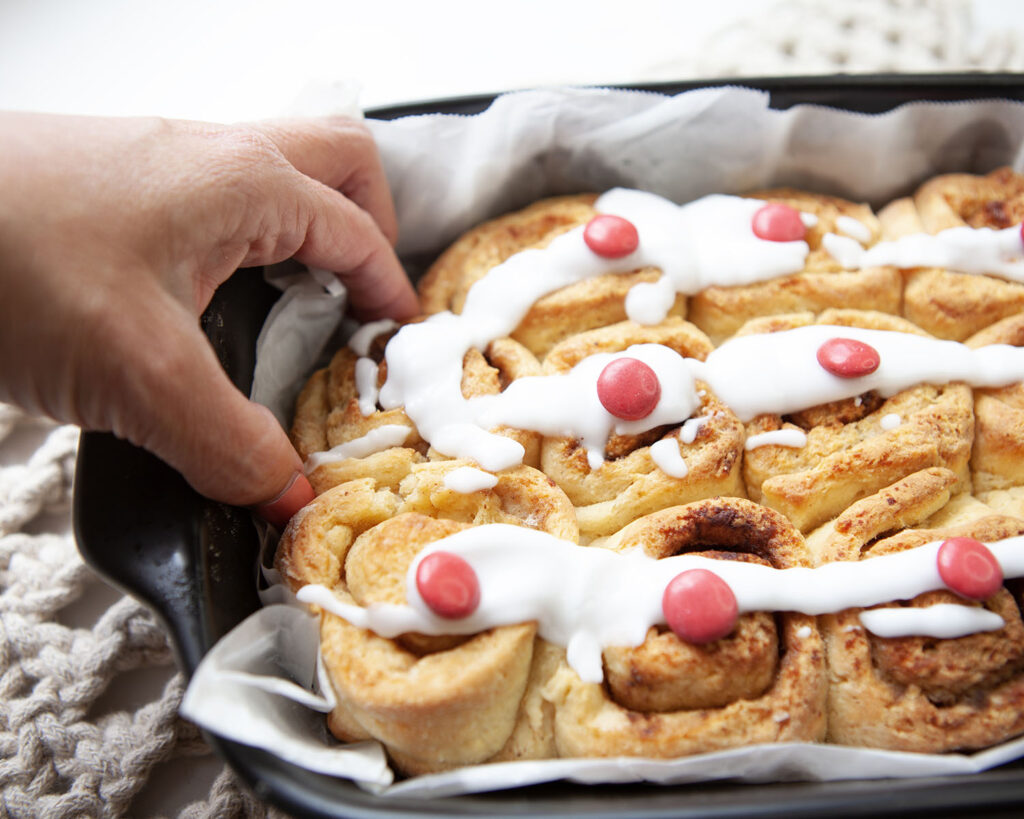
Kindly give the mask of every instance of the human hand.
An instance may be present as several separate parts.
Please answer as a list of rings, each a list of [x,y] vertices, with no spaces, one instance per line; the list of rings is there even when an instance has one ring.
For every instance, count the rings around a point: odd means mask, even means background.
[[[348,288],[351,308],[361,318],[408,318],[418,310],[415,295],[393,251],[397,230],[392,202],[373,141],[362,124],[339,118],[228,126],[150,119],[105,119],[0,113],[0,399],[87,429],[109,431],[153,452],[181,472],[197,491],[219,501],[253,507],[273,524],[281,525],[313,496],[299,457],[271,413],[239,393],[224,373],[196,320],[217,287],[239,267],[270,264],[292,257],[312,266],[336,271]]]

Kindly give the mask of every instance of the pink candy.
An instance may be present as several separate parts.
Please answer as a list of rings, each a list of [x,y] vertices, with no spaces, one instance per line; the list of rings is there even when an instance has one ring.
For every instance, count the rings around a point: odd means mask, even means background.
[[[712,642],[726,636],[734,629],[738,615],[738,606],[734,593],[725,581],[712,572],[704,569],[691,569],[678,574],[667,586],[663,595],[662,608],[667,624],[680,639],[689,643],[700,644]]]
[[[836,337],[824,342],[817,351],[817,360],[823,368],[834,375],[845,378],[853,378],[863,376],[874,372],[880,364],[880,356],[877,350],[869,345],[854,339]]]
[[[1003,575],[1001,567],[991,551],[982,543],[970,537],[953,537],[944,541],[940,547],[937,556],[937,566],[941,578],[948,588],[963,597],[975,600],[984,600],[991,596],[1003,585]]]
[[[478,578],[469,563],[457,555],[447,552],[438,551],[426,556],[418,565],[416,573],[416,583],[418,591],[426,604],[438,616],[448,619],[456,619],[468,616],[478,607],[481,595]]]
[[[599,400],[609,413],[624,420],[637,420],[648,416],[657,406],[661,393],[660,383],[655,372],[646,364],[637,359],[624,357],[615,359],[604,368],[597,380],[597,389]]]
[[[768,203],[755,212],[752,221],[752,228],[755,235],[764,240],[780,242],[802,240],[806,232],[806,228],[798,211],[787,205],[780,203]]]
[[[602,214],[592,218],[584,228],[583,238],[588,247],[596,254],[604,258],[617,259],[628,255],[635,251],[639,244],[639,236],[636,228],[630,221],[618,216],[607,214]]]

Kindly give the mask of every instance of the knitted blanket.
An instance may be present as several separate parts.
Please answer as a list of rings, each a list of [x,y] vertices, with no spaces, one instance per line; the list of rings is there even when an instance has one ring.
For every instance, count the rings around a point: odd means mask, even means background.
[[[0,816],[14,819],[133,816],[132,802],[158,765],[188,756],[211,754],[197,728],[176,714],[186,684],[182,673],[176,672],[168,637],[149,610],[130,597],[120,596],[87,628],[68,623],[67,613],[102,584],[80,558],[70,530],[71,489],[79,430],[33,418],[0,403]],[[188,805],[178,814],[189,819],[268,816],[273,813],[244,790],[226,767],[213,782],[208,799]],[[121,708],[102,699],[117,676],[145,669],[165,669],[166,681],[158,698],[134,708]]]

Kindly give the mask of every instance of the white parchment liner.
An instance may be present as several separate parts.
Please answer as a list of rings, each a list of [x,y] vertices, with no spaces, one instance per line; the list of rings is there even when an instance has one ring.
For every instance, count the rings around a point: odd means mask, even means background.
[[[1004,164],[1024,170],[1024,104],[999,100],[949,104],[912,104],[883,115],[867,116],[808,105],[775,112],[762,92],[735,88],[698,90],[675,96],[593,89],[560,89],[513,93],[498,98],[488,110],[472,117],[429,115],[388,122],[370,120],[395,197],[401,232],[398,248],[412,274],[456,236],[478,222],[549,194],[603,190],[618,185],[650,190],[680,203],[709,193],[740,193],[754,188],[789,185],[879,205],[909,192],[928,176],[955,171],[982,173]],[[490,790],[561,779],[587,783],[648,781],[671,784],[730,778],[750,782],[908,777],[976,772],[1024,755],[1024,738],[972,755],[925,755],[810,744],[764,745],[673,760],[614,759],[525,761],[476,766],[395,782],[379,744],[339,745],[327,736],[321,711],[331,710],[331,694],[320,695],[317,655],[318,625],[278,587],[263,595],[267,606],[232,631],[208,654],[194,675],[182,705],[182,714],[214,733],[274,752],[296,764],[353,780],[382,795],[429,797]],[[269,405],[285,424],[292,400],[339,324],[344,298],[307,276],[282,281],[285,292],[259,339],[253,397]]]

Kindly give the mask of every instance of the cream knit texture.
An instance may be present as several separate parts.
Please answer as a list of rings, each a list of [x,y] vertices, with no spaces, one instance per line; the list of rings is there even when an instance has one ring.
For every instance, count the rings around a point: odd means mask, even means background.
[[[174,661],[166,633],[148,609],[130,597],[120,597],[89,629],[63,624],[61,612],[87,594],[98,580],[79,556],[69,525],[72,481],[79,429],[37,420],[0,403],[0,453],[17,438],[40,442],[24,461],[0,461],[0,816],[14,819],[137,816],[131,805],[156,765],[184,756],[212,753],[196,727],[176,714],[186,684],[182,673],[173,673]],[[117,674],[154,667],[166,668],[168,679],[159,697],[133,710],[117,710],[95,717],[91,712]],[[179,815],[190,819],[276,815],[241,787],[227,768],[215,780],[208,799],[185,807]]]

